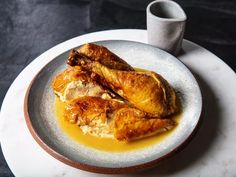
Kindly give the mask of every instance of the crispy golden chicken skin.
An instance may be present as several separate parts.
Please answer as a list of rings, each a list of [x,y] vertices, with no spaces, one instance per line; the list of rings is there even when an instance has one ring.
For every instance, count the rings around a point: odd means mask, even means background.
[[[127,71],[123,71],[109,68],[96,61],[92,61],[84,56],[77,60],[77,64],[91,72],[93,72],[100,77],[93,77],[101,79],[96,79],[99,83],[110,88],[122,97],[126,99],[136,107],[141,110],[148,113],[153,116],[158,117],[165,117],[174,113],[177,112],[178,109],[176,101],[176,95],[174,90],[164,78],[160,75],[154,72],[147,72]]]
[[[114,121],[114,135],[117,140],[124,141],[130,141],[143,138],[149,136],[164,132],[169,130],[173,128],[176,124],[172,119],[161,119],[154,117],[156,118],[147,118],[145,113],[137,109],[133,108],[122,108],[116,113]]]
[[[80,80],[85,81],[91,80],[90,78],[90,74],[89,76],[88,71],[84,70],[82,67],[76,66],[74,67],[70,67],[65,70],[57,75],[55,77],[52,82],[52,87],[54,91],[59,92],[63,92],[65,90],[66,86],[69,82]]]
[[[110,68],[114,69],[131,71],[135,70],[129,65],[129,64],[119,57],[110,51],[105,47],[90,43],[89,43],[82,46],[76,50],[72,50],[67,60],[67,63],[72,66],[78,65],[77,64],[77,58],[82,56],[83,55],[90,58],[90,60],[99,62],[100,63]]]
[[[67,103],[66,110],[64,115],[67,121],[71,123],[75,123],[80,126],[81,129],[84,133],[89,134],[100,137],[109,137],[114,138],[113,131],[113,125],[112,120],[113,122],[114,113],[120,109],[125,107],[129,107],[126,103],[115,100],[107,100],[97,97],[86,96],[84,97],[79,98],[72,100],[73,101]]]
[[[112,118],[114,112],[124,107],[130,107],[125,103],[120,101],[114,100],[107,100],[97,97],[88,96],[84,96],[73,100],[69,102],[68,102],[65,114],[66,119],[68,120],[72,123],[76,123],[80,125],[86,125],[90,124],[93,120],[97,119],[101,120],[102,123],[104,123],[110,118]]]

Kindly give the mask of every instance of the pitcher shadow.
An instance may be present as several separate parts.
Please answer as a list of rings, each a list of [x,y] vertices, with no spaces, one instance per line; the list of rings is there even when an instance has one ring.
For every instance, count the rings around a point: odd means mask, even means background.
[[[181,50],[180,50],[178,55],[176,56],[177,58],[187,55],[185,54],[189,54],[195,52],[197,51],[195,50],[199,50],[198,46],[197,48],[196,45],[192,45],[192,42],[187,40],[183,40],[182,46]]]

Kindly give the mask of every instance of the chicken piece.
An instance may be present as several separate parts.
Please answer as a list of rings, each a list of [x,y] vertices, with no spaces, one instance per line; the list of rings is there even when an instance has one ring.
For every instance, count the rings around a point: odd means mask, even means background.
[[[125,103],[120,101],[114,100],[105,100],[101,98],[97,97],[86,96],[71,101],[67,103],[65,114],[65,119],[71,123],[75,123],[79,125],[81,129],[85,134],[89,134],[100,137],[113,137],[113,130],[112,123],[111,123],[113,119],[114,113],[121,108],[126,107],[130,107]]]
[[[55,94],[59,96],[60,100],[64,102],[80,97],[85,96],[94,96],[101,97],[105,99],[109,99],[116,96],[111,92],[100,85],[90,78],[90,73],[87,71],[78,66],[74,67],[70,67],[65,70],[54,78],[52,82],[52,87]]]
[[[126,99],[136,107],[141,110],[148,113],[154,117],[165,117],[174,113],[178,110],[176,99],[176,95],[174,90],[164,78],[160,75],[154,72],[145,72],[127,71],[123,71],[109,68],[96,61],[92,61],[85,56],[84,56],[77,59],[77,65],[81,66],[90,71],[96,74],[96,77],[93,76],[98,82],[110,88],[122,97]]]
[[[105,100],[98,97],[82,97],[71,101],[67,103],[65,114],[65,117],[68,122],[78,124],[81,129],[83,133],[88,134],[99,137],[114,138],[120,141],[130,141],[143,138],[149,136],[169,130],[174,127],[175,123],[173,120],[169,119],[147,118],[147,114],[137,109],[132,107],[124,102],[121,102],[113,100]]]
[[[77,65],[76,62],[78,57],[80,57],[79,54],[82,55],[89,57],[92,61],[96,61],[108,67],[108,68],[120,70],[132,71],[134,70],[129,64],[113,53],[106,48],[105,47],[94,44],[89,43],[82,46],[76,50],[72,50],[67,60],[67,63],[72,66]]]
[[[137,109],[131,108],[122,108],[116,113],[114,123],[114,135],[117,140],[122,141],[130,141],[143,138],[149,136],[150,136],[167,131],[173,128],[176,124],[172,119],[168,119],[150,118],[146,118],[146,114],[143,112]]]

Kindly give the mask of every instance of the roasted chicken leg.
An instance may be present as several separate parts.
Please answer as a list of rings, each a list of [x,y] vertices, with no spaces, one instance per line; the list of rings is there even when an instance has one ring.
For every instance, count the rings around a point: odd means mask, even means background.
[[[126,99],[136,107],[141,110],[148,113],[152,116],[159,117],[165,117],[176,112],[177,110],[176,97],[175,92],[173,89],[163,77],[153,72],[145,72],[127,71],[123,71],[109,68],[96,61],[92,61],[85,56],[81,56],[83,57],[77,58],[77,65],[82,67],[91,72],[96,74],[96,78],[101,84],[110,88],[122,97]]]

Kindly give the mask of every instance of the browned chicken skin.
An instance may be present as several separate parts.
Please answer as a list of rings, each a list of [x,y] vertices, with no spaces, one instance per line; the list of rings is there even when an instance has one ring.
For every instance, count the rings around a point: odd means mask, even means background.
[[[123,108],[118,111],[115,116],[114,121],[114,135],[116,139],[123,141],[130,141],[134,140],[160,133],[167,131],[171,129],[175,126],[176,123],[171,119],[160,119],[155,117],[153,118],[147,118],[144,112],[141,111],[137,109],[131,108]]]
[[[115,112],[122,108],[126,107],[130,107],[126,103],[115,100],[107,100],[97,97],[85,96],[74,100],[67,103],[65,114],[64,114],[66,119],[71,123],[75,123],[80,126],[81,129],[84,133],[102,137],[114,137],[113,132],[113,120]]]
[[[115,100],[107,100],[97,97],[86,96],[79,98],[75,99],[68,103],[66,110],[65,116],[67,120],[68,120],[72,123],[76,123],[82,125],[86,125],[90,124],[93,120],[97,119],[101,120],[102,123],[104,123],[109,119],[113,117],[114,112],[124,107],[130,107],[124,102],[123,102]]]
[[[54,91],[58,92],[62,92],[64,91],[67,84],[73,81],[81,80],[82,81],[90,82],[91,80],[90,76],[89,78],[89,73],[81,67],[77,66],[73,67],[70,67],[65,70],[59,74],[53,79],[52,83],[52,87]]]

